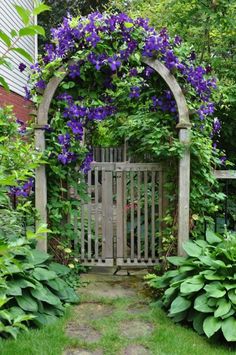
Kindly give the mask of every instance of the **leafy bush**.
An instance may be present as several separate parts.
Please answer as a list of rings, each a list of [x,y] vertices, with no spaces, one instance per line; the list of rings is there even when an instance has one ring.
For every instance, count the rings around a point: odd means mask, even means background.
[[[0,240],[0,285],[1,289],[0,294],[0,334],[3,338],[11,334],[15,339],[21,329],[27,330],[29,326],[39,326],[53,322],[60,316],[64,314],[66,303],[78,303],[78,297],[73,288],[69,287],[64,278],[69,274],[70,269],[63,265],[50,261],[50,256],[46,253],[32,248],[29,241],[22,237],[14,242],[10,242],[3,239]],[[42,234],[42,229],[37,232]]]
[[[236,341],[236,235],[229,233],[222,238],[211,231],[207,231],[206,241],[202,240],[190,241],[184,244],[184,248],[188,256],[186,257],[168,257],[170,263],[178,267],[177,269],[168,271],[162,276],[148,275],[148,282],[151,287],[165,290],[161,300],[162,305],[167,309],[170,317],[176,322],[186,321],[191,322],[195,330],[200,334],[204,334],[208,337],[218,334],[223,333],[224,338],[228,341]]]

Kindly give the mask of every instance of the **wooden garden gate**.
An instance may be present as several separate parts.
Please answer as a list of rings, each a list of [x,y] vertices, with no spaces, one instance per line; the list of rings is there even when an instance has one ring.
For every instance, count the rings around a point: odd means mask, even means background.
[[[157,163],[101,162],[94,162],[87,178],[89,201],[82,203],[80,217],[81,245],[80,256],[81,262],[85,265],[105,265],[109,266],[118,265],[154,265],[158,263],[161,247],[163,204],[163,174],[162,165]]]

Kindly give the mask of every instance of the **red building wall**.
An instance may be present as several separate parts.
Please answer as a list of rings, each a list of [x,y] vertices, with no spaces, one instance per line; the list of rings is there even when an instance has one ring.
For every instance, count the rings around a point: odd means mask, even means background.
[[[0,89],[0,107],[6,105],[11,105],[13,106],[13,110],[17,118],[24,121],[25,122],[33,118],[29,115],[31,114],[33,110],[33,106],[31,102],[25,99],[21,96],[13,92],[6,92],[1,86]]]

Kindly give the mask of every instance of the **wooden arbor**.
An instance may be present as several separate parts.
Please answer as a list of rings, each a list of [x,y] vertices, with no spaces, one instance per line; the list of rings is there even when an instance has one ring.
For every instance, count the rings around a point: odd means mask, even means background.
[[[177,127],[179,130],[179,140],[185,147],[184,153],[179,162],[179,178],[178,201],[178,255],[184,255],[183,243],[189,239],[189,211],[190,189],[190,153],[189,149],[191,125],[186,101],[182,90],[174,76],[170,72],[158,59],[144,59],[143,62],[155,70],[164,80],[173,94],[178,108],[179,120]],[[43,152],[45,149],[45,127],[48,123],[48,115],[51,102],[54,95],[60,83],[66,76],[68,72],[65,67],[61,67],[58,71],[57,76],[54,76],[48,83],[43,95],[42,100],[39,106],[37,114],[35,132],[35,144],[37,150]],[[45,165],[41,165],[36,171],[35,194],[36,202],[36,207],[40,214],[41,219],[38,223],[42,223],[47,224],[47,190],[46,169]],[[38,242],[38,248],[45,251],[47,250],[47,235],[45,234],[43,239]]]

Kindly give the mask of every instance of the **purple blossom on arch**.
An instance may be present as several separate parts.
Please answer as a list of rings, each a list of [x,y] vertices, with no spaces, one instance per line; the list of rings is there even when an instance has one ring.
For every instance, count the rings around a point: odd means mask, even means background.
[[[92,121],[95,120],[99,120],[99,121],[103,120],[109,116],[113,115],[115,112],[115,107],[111,106],[102,106],[100,107],[90,108],[89,111],[88,115],[88,119]]]
[[[101,39],[95,31],[93,31],[87,38],[86,36],[86,41],[92,45],[92,47],[96,47],[97,43],[100,42]]]
[[[93,161],[93,154],[90,150],[90,152],[88,152],[84,160],[81,165],[80,170],[81,171],[85,174],[87,174],[91,169],[91,164]]]
[[[41,79],[40,79],[36,82],[35,87],[40,90],[44,90],[46,88],[46,84],[45,80]]]
[[[140,97],[140,93],[141,89],[139,86],[132,86],[130,89],[129,97],[132,98],[136,98]]]
[[[112,71],[116,71],[121,65],[121,61],[119,57],[117,55],[113,55],[115,56],[108,58],[108,63]]]
[[[72,119],[75,118],[82,118],[86,117],[87,113],[87,109],[84,107],[79,106],[75,104],[70,104],[69,102],[69,107],[65,108],[64,113],[63,111],[63,116],[66,118]]]
[[[76,135],[79,140],[81,140],[83,136],[83,125],[80,121],[74,120],[70,120],[72,121],[67,122],[67,126],[70,127],[74,135]]]
[[[72,79],[77,79],[75,78],[80,77],[80,67],[79,63],[75,63],[77,64],[70,65],[68,69],[69,69],[69,77]]]
[[[26,65],[24,63],[20,63],[18,67],[20,71],[20,72],[24,72],[25,68],[26,70]]]
[[[31,93],[28,87],[26,86],[23,87],[23,88],[25,92],[25,96],[24,96],[26,100],[30,100],[32,97]]]
[[[11,197],[16,197],[14,198],[20,197],[27,198],[33,190],[34,186],[34,180],[35,179],[31,178],[29,180],[23,183],[22,181],[17,182],[20,184],[17,186],[11,187],[9,188],[9,192]]]

